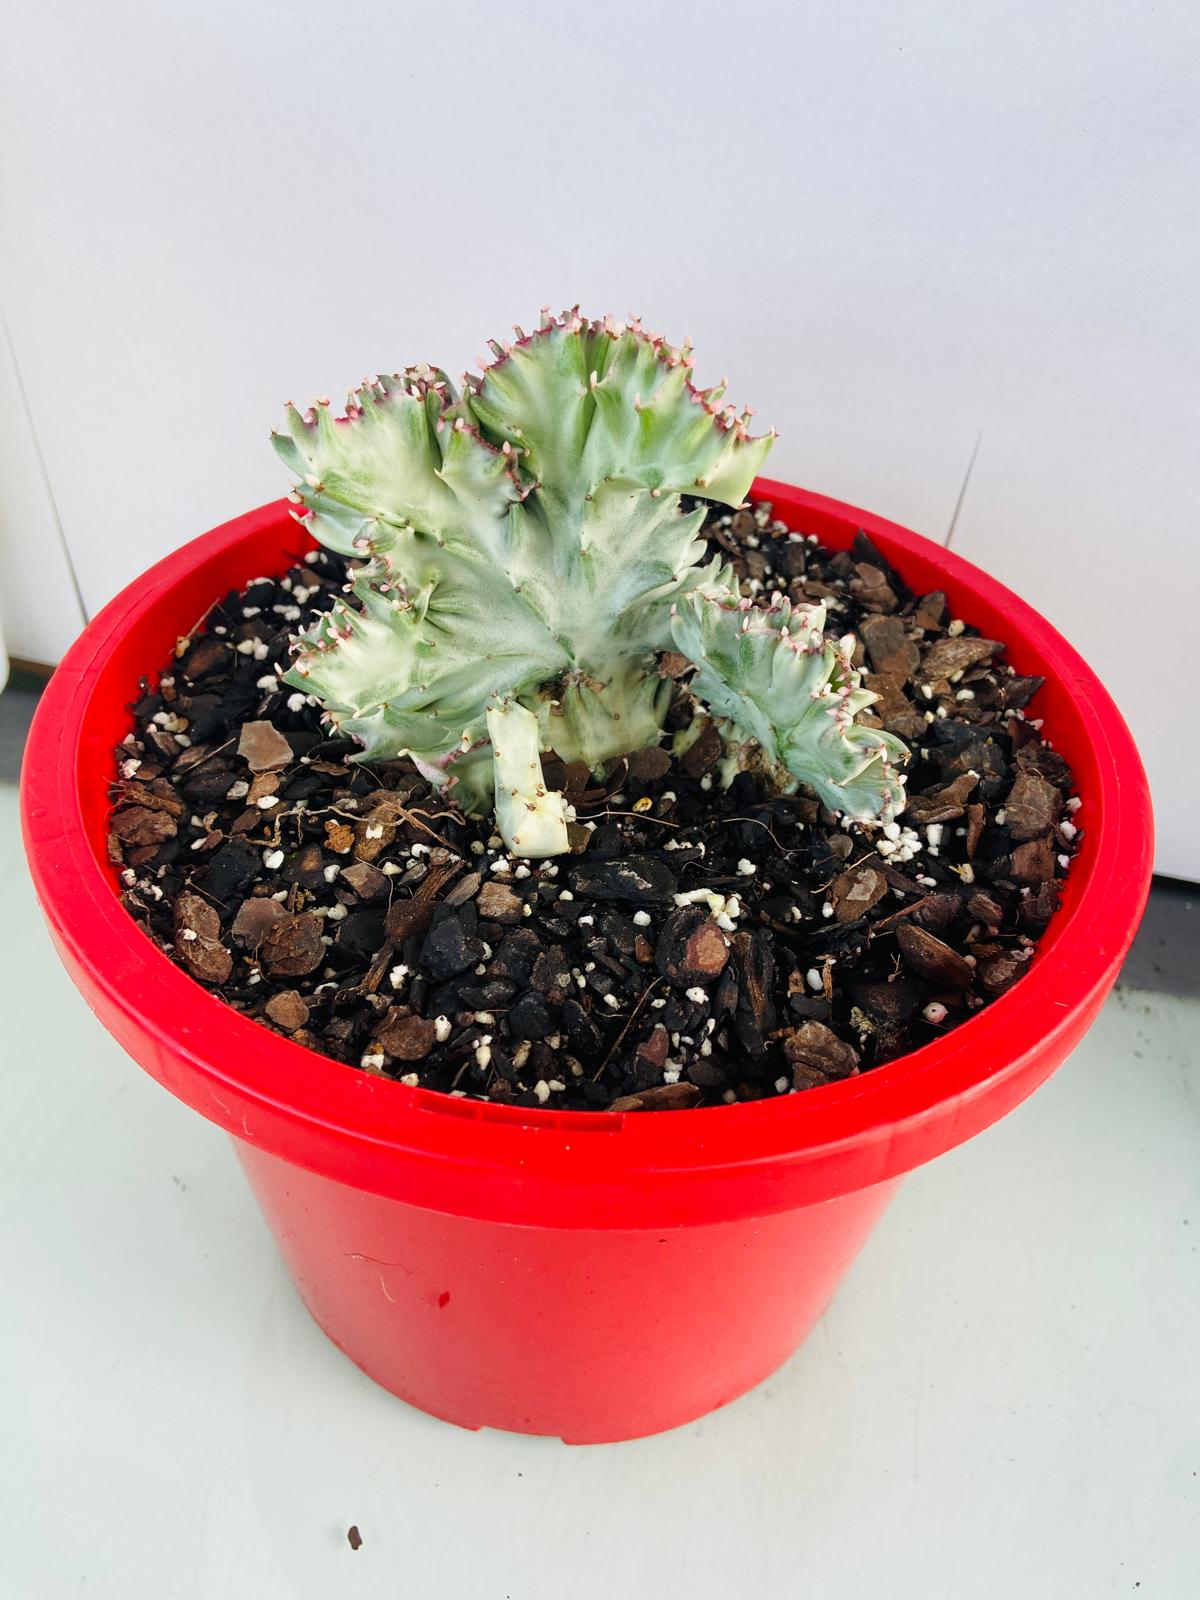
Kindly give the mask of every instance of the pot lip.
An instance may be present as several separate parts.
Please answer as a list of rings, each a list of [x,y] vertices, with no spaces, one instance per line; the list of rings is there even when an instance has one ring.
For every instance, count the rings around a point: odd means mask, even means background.
[[[352,1147],[379,1155],[423,1154],[444,1162],[501,1167],[523,1179],[551,1173],[573,1181],[585,1146],[607,1179],[733,1172],[806,1162],[837,1163],[856,1147],[875,1146],[874,1171],[905,1170],[916,1161],[888,1161],[886,1148],[906,1130],[941,1114],[943,1150],[992,1120],[964,1110],[1065,1035],[1072,1043],[1109,986],[1137,926],[1149,886],[1153,835],[1149,789],[1133,739],[1112,700],[1078,653],[1033,608],[963,558],[887,519],[776,480],[758,479],[749,498],[772,501],[837,545],[862,528],[903,573],[906,554],[934,571],[970,601],[1004,613],[1008,639],[1035,652],[1039,669],[1065,685],[1096,761],[1082,809],[1085,828],[1060,909],[1020,983],[943,1038],[853,1079],[772,1100],[709,1109],[632,1113],[533,1110],[462,1100],[368,1075],[297,1045],[233,1009],[178,968],[134,922],[119,901],[114,872],[97,855],[82,809],[79,753],[102,668],[130,627],[155,609],[179,582],[214,555],[276,532],[298,539],[287,501],[272,502],[202,535],[152,566],[103,608],[72,646],[41,697],[25,754],[21,793],[23,832],[37,892],[59,948],[102,1017],[149,1070],[231,1132],[271,1147],[281,1126],[342,1150],[329,1167],[353,1165]],[[164,1054],[185,1066],[181,1073],[162,1064]],[[1021,1098],[1010,1093],[996,1115]]]

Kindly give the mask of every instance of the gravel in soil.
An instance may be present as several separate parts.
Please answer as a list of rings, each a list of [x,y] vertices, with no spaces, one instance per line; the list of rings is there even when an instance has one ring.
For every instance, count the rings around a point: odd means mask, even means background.
[[[571,854],[541,864],[509,858],[487,819],[464,819],[404,761],[366,768],[324,724],[315,701],[281,683],[291,634],[333,603],[346,579],[346,563],[323,550],[306,553],[279,579],[263,577],[221,599],[132,707],[134,729],[118,749],[109,845],[128,910],[193,979],[266,1027],[352,1067],[451,1094],[525,1106],[642,1111],[769,1098],[854,1076],[937,1038],[1018,982],[1053,912],[1077,841],[1071,773],[1028,711],[1041,681],[1005,666],[1003,645],[950,615],[944,594],[915,595],[864,535],[836,554],[757,507],[708,517],[707,537],[733,559],[745,595],[825,601],[833,630],[857,632],[866,685],[881,697],[868,715],[909,743],[908,805],[899,822],[870,832],[840,823],[811,796],[767,797],[748,773],[723,792],[716,777],[721,742],[712,729],[675,762],[663,747],[634,752],[603,780],[547,758],[547,775],[575,804]],[[680,657],[665,656],[660,671],[687,678]]]

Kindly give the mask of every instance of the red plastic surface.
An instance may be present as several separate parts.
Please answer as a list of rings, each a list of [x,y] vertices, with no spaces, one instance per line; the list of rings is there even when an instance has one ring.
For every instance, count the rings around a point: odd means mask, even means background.
[[[1145,775],[1124,721],[1087,665],[1039,615],[973,566],[897,525],[816,495],[763,479],[754,488],[793,526],[844,548],[862,526],[915,589],[945,589],[954,614],[1007,641],[1014,666],[1047,677],[1036,708],[1077,776],[1083,837],[1060,911],[1016,988],[946,1038],[862,1077],[772,1102],[697,1112],[622,1115],[519,1110],[451,1099],[348,1069],[244,1019],[177,969],[124,913],[105,853],[108,779],[138,681],[226,590],[283,567],[308,544],[281,501],[210,532],[154,567],[98,614],[66,657],[44,694],[27,748],[22,795],[24,832],[35,884],[61,957],[89,1004],[127,1051],[158,1080],[231,1134],[305,1299],[329,1335],[379,1381],[432,1412],[465,1424],[516,1427],[580,1440],[628,1437],[670,1426],[741,1392],[785,1357],[816,1318],[899,1176],[991,1124],[1042,1082],[1082,1036],[1109,990],[1142,912],[1151,871],[1152,821]]]
[[[237,1139],[235,1148],[305,1304],[329,1337],[371,1377],[408,1402],[454,1423],[560,1436],[570,1443],[604,1442],[658,1432],[691,1420],[749,1390],[788,1359],[816,1323],[901,1179],[761,1218],[658,1229],[536,1228],[439,1213],[332,1183]]]

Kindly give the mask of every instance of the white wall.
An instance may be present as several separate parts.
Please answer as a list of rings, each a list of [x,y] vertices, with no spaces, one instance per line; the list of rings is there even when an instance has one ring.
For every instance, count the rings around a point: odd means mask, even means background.
[[[0,321],[0,691],[5,687],[7,654],[40,663],[54,662],[62,655],[83,624],[84,616],[20,379],[4,326]]]
[[[1200,877],[1188,805],[1200,782],[1191,699],[1163,688],[1189,671],[1199,575],[1196,423],[1200,341],[1196,294],[1200,9],[1188,3],[912,4],[715,3],[399,5],[110,0],[104,7],[11,0],[1,82],[6,241],[0,283],[50,480],[89,607],[174,543],[284,487],[265,437],[283,399],[340,393],[365,373],[426,357],[460,369],[513,319],[532,320],[542,300],[641,313],[672,335],[695,334],[703,377],[731,374],[731,392],[783,431],[770,469],[945,537],[977,439],[980,446],[955,529],[955,547],[1027,593],[1104,672],[1138,733],[1155,783],[1161,827],[1159,870]]]

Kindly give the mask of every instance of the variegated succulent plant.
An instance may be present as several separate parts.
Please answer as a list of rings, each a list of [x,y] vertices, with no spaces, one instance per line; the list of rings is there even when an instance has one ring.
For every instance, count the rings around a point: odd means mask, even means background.
[[[679,604],[672,619],[675,647],[697,665],[691,692],[719,721],[725,749],[724,776],[727,784],[738,770],[759,771],[777,791],[787,793],[806,783],[829,809],[860,821],[890,822],[903,807],[904,791],[898,768],[909,752],[901,740],[881,729],[856,720],[878,697],[864,688],[852,661],[856,640],[852,633],[835,641],[827,636],[824,603],[797,608],[780,596],[767,608],[735,597],[692,594]]]
[[[675,349],[636,322],[586,321],[576,308],[493,350],[494,360],[456,389],[442,370],[424,366],[363,382],[340,419],[324,401],[305,414],[289,406],[286,432],[273,436],[277,452],[294,473],[301,519],[319,542],[362,563],[352,572],[351,595],[298,639],[288,681],[316,696],[342,731],[359,739],[365,761],[407,756],[471,812],[495,807],[505,842],[524,856],[547,855],[566,849],[565,810],[541,779],[540,751],[597,767],[659,739],[677,684],[657,672],[657,656],[674,644],[698,664],[696,690],[728,724],[734,767],[748,736],[771,752],[764,766],[810,782],[798,752],[809,736],[821,746],[812,770],[845,780],[847,799],[865,803],[873,781],[849,771],[866,750],[853,719],[866,701],[857,686],[822,703],[836,714],[819,725],[793,715],[783,735],[763,743],[767,705],[756,673],[720,699],[709,633],[739,600],[732,575],[699,538],[704,509],[683,509],[681,495],[739,505],[774,438],[750,436],[750,414],[721,404],[725,386],[694,388],[690,345]],[[678,642],[696,633],[696,654]]]

